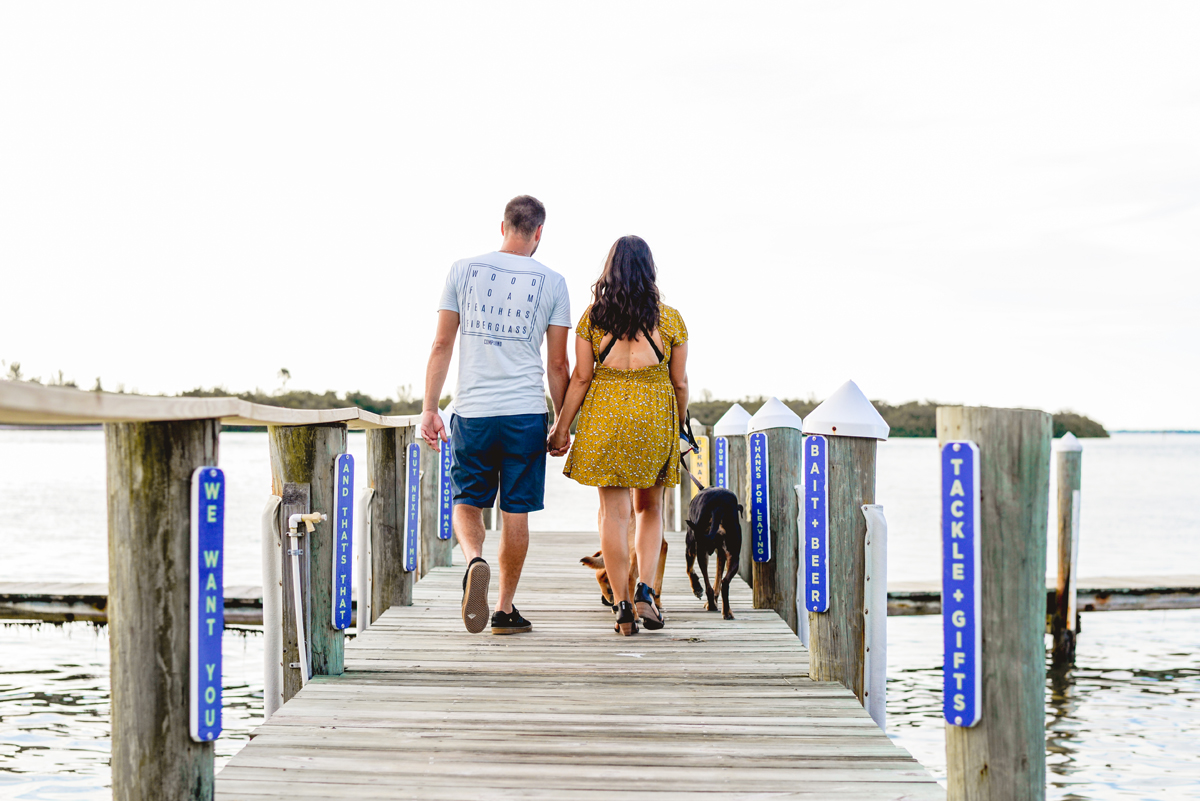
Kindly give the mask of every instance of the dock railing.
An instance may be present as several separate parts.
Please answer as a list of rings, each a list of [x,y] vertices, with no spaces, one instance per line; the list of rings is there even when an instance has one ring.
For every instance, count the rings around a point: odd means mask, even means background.
[[[436,527],[413,527],[421,515],[436,516],[440,493],[415,491],[419,510],[407,510],[409,446],[416,443],[417,416],[384,416],[360,409],[300,410],[274,407],[234,398],[171,398],[90,392],[0,380],[0,424],[49,425],[102,424],[105,432],[108,497],[109,574],[107,620],[110,628],[113,796],[118,799],[211,799],[213,794],[213,739],[220,730],[220,670],[207,687],[209,723],[196,721],[197,681],[204,679],[204,664],[197,665],[195,625],[215,629],[218,656],[223,617],[224,547],[205,550],[204,571],[194,541],[201,501],[214,509],[200,524],[223,525],[223,500],[215,479],[205,500],[192,487],[199,468],[218,468],[221,426],[266,426],[270,444],[273,496],[264,515],[264,628],[267,632],[266,678],[268,714],[298,691],[311,661],[311,675],[340,675],[343,665],[344,629],[334,626],[335,493],[340,488],[334,465],[346,450],[347,430],[367,430],[367,483],[372,491],[362,552],[370,559],[359,571],[369,579],[370,601],[360,612],[362,629],[392,605],[410,604],[421,551],[440,564],[448,561],[445,541],[412,548],[413,537],[437,537]],[[313,533],[287,537],[292,514],[325,514]],[[301,653],[297,611],[309,646]],[[301,604],[294,604],[293,575],[299,577]],[[196,588],[193,576],[203,573],[210,586]],[[423,481],[436,481],[438,471],[425,469]]]

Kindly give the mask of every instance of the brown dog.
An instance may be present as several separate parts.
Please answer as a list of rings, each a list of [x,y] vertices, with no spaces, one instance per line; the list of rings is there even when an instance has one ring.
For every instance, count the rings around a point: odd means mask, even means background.
[[[601,603],[611,608],[614,604],[614,596],[605,565],[602,551],[597,551],[594,555],[582,557],[580,563],[595,571],[595,577],[601,589]],[[630,562],[627,597],[632,601],[634,597],[638,573],[638,564],[637,555],[634,547],[636,527],[634,517],[631,517],[627,533],[627,539]],[[661,612],[663,608],[661,592],[668,549],[668,544],[664,536],[655,578],[652,588],[655,594],[657,606]]]

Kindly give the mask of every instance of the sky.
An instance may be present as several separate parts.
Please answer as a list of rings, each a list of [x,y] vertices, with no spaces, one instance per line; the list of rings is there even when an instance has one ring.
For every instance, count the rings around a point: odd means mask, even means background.
[[[1076,410],[1115,428],[1200,428],[1200,46],[1200,7],[1192,3],[693,3],[403,3],[0,4],[0,361],[19,361],[26,376],[64,375],[82,385],[172,394],[199,386],[275,390],[286,367],[292,388],[420,395],[441,289],[451,262],[498,248],[503,206],[514,194],[533,193],[549,210],[539,259],[566,276],[577,318],[615,238],[636,232],[653,248],[664,300],[681,311],[690,332],[689,376],[693,394],[822,398],[851,378],[872,398]]]

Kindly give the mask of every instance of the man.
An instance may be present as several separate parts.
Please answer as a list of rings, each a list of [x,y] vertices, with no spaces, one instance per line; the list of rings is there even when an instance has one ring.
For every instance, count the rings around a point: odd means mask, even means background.
[[[481,555],[485,535],[481,509],[493,507],[498,488],[503,522],[499,553],[499,595],[491,619],[492,634],[515,634],[533,628],[512,604],[528,547],[528,513],[543,509],[548,423],[540,350],[545,336],[550,396],[556,411],[561,407],[568,383],[567,337],[571,324],[568,291],[562,276],[532,258],[542,238],[545,215],[543,203],[524,194],[508,202],[501,225],[502,243],[498,251],[455,262],[448,275],[439,311],[437,331],[428,363],[420,434],[434,450],[448,438],[437,407],[458,333],[461,349],[449,443],[453,454],[451,477],[454,502],[453,522],[467,564],[462,605],[463,622],[470,633],[480,633],[486,625],[490,568]]]

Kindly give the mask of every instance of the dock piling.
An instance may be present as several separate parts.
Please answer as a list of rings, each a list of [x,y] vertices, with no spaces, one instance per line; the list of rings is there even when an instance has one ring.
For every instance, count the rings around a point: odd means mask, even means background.
[[[191,506],[189,490],[194,469],[216,464],[220,423],[215,419],[168,422],[105,423],[109,551],[109,613],[111,668],[112,791],[116,801],[154,801],[165,798],[207,801],[213,797],[213,743],[192,741],[189,729]]]
[[[1045,798],[1045,648],[1045,572],[1051,416],[1039,411],[974,407],[938,407],[937,428],[939,447],[953,441],[969,441],[978,446],[980,620],[976,623],[982,628],[981,685],[976,690],[981,719],[973,726],[946,724],[947,781],[949,801],[1034,801]]]
[[[1073,434],[1069,433],[1055,443],[1057,498],[1057,574],[1055,608],[1051,618],[1052,648],[1052,664],[1057,667],[1074,665],[1078,618],[1077,603],[1077,570],[1080,529],[1081,473],[1082,446]]]
[[[404,523],[405,456],[408,444],[415,441],[415,427],[368,429],[367,440],[368,485],[373,491],[369,536],[371,583],[370,623],[374,623],[390,606],[411,606],[414,575],[404,570]]]
[[[876,642],[887,637],[877,629],[886,625],[886,595],[874,621],[870,619],[875,596],[868,597],[870,575],[887,567],[871,563],[868,541],[872,532],[868,527],[868,510],[877,517],[876,533],[883,522],[882,509],[874,505],[877,441],[888,439],[889,426],[854,382],[847,381],[804,419],[804,458],[802,466],[804,541],[800,549],[804,562],[802,593],[808,617],[811,679],[838,681],[851,690],[865,707],[869,707],[867,660],[872,631]],[[870,660],[877,670],[886,670],[885,655],[877,654]]]
[[[797,523],[799,506],[794,489],[800,478],[802,433],[800,417],[775,398],[770,398],[751,419],[748,425],[749,439],[765,444],[765,494],[755,477],[764,477],[759,461],[764,454],[756,455],[755,441],[748,444],[746,470],[750,484],[746,509],[750,516],[745,534],[753,540],[763,537],[770,541],[765,560],[758,550],[760,543],[752,543],[754,609],[773,608],[798,634],[797,594],[796,577],[799,564]],[[761,534],[762,521],[757,518],[760,502],[766,506],[767,524]]]
[[[320,425],[268,426],[274,492],[282,497],[283,514],[291,516],[296,510],[288,511],[295,499],[289,498],[288,485],[308,485],[309,512],[325,514],[328,522],[335,520],[335,495],[338,484],[335,473],[337,456],[346,452],[347,428],[343,423]],[[341,675],[344,662],[344,632],[332,626],[333,592],[333,560],[336,547],[333,522],[317,524],[315,532],[305,534],[299,541],[304,552],[301,564],[308,567],[305,631],[309,645],[311,675]],[[289,690],[295,686],[292,674],[300,671],[285,670],[285,698],[291,698]],[[291,596],[284,594],[285,610]],[[281,521],[281,530],[287,527],[285,516]],[[286,591],[288,572],[284,570]]]
[[[737,402],[712,427],[713,440],[712,445],[713,486],[722,486],[736,493],[743,508],[742,517],[742,542],[738,574],[749,586],[753,586],[753,561],[751,537],[745,523],[749,518],[749,498],[746,473],[747,461],[746,441],[747,425],[751,415]]]

